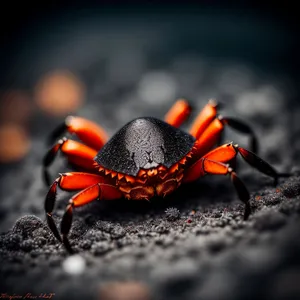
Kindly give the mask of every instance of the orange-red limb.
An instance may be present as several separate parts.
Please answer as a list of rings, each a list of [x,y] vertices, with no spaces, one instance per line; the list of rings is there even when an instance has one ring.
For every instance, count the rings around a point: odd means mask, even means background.
[[[218,147],[212,150],[203,157],[211,160],[229,164],[233,170],[236,170],[237,164],[237,156],[238,152],[237,145],[233,145],[233,143],[229,143]]]
[[[220,138],[222,132],[224,128],[224,126],[222,122],[217,118],[215,118],[208,126],[204,131],[203,133],[195,143],[194,146],[194,155],[199,158],[208,153],[216,144]]]
[[[81,206],[86,204],[92,201],[97,199],[100,200],[112,200],[121,198],[123,195],[123,193],[113,185],[105,183],[98,183],[85,189],[79,192],[71,198],[69,202],[75,207]]]
[[[43,167],[47,167],[52,163],[56,156],[59,151],[60,151],[68,157],[76,159],[77,158],[81,158],[84,162],[89,162],[89,166],[93,164],[93,160],[97,153],[97,151],[79,142],[64,138],[60,140],[59,139],[58,143],[53,146],[46,154],[44,158]]]
[[[108,140],[108,136],[102,127],[91,121],[80,117],[68,117],[66,120],[66,124],[70,133],[74,133],[85,143],[94,149],[98,151],[100,150],[107,141]]]
[[[97,153],[97,151],[79,142],[64,138],[60,140],[59,139],[58,143],[53,146],[46,154],[44,158],[43,164],[44,170],[44,176],[45,180],[48,185],[50,184],[50,180],[48,172],[47,167],[51,165],[60,150],[64,154],[70,163],[76,166],[85,170],[89,170],[91,171],[95,169],[94,164],[94,160],[93,160]]]
[[[66,118],[64,123],[54,130],[49,140],[52,142],[54,141],[67,131],[70,133],[73,133],[77,135],[81,141],[90,147],[98,151],[101,149],[108,139],[108,135],[102,127],[95,123],[91,121],[80,117],[70,116]]]
[[[104,177],[98,175],[80,172],[72,172],[61,174],[52,184],[46,197],[45,204],[45,208],[48,225],[56,238],[60,241],[64,243],[69,252],[72,252],[69,242],[66,236],[64,235],[66,228],[71,226],[73,207],[82,206],[96,199],[103,200],[107,200],[121,198],[123,194],[115,187],[107,183]],[[53,219],[52,214],[55,204],[57,192],[57,187],[69,191],[83,189],[69,200],[69,205],[68,205],[62,221],[62,228],[61,233],[63,234],[63,238],[61,238],[56,225]]]
[[[198,175],[198,178],[207,174],[221,175],[225,175],[229,174],[232,182],[235,188],[237,193],[240,200],[245,203],[244,219],[247,219],[251,212],[251,208],[249,202],[250,196],[248,191],[245,185],[237,175],[228,164],[226,164],[216,161],[211,160],[206,158],[202,158],[193,166],[184,181],[189,181],[196,180]]]
[[[185,182],[189,182],[194,181],[203,176],[209,173],[209,174],[213,174],[224,175],[228,174],[228,170],[229,166],[223,163],[217,162],[219,161],[214,161],[203,157],[191,166],[185,175],[184,179],[182,180]]]
[[[189,131],[189,133],[195,137],[197,139],[203,134],[205,130],[214,119],[216,118],[217,114],[217,105],[215,101],[214,100],[210,100],[198,115],[194,121]]]
[[[254,153],[258,153],[258,141],[252,128],[243,121],[235,118],[229,117],[217,116],[217,110],[218,106],[214,100],[210,100],[199,114],[192,125],[189,132],[192,135],[198,140],[200,140],[201,143],[205,141],[207,144],[207,139],[211,141],[209,144],[214,145],[221,141],[221,133],[224,128],[224,126],[228,126],[236,130],[241,133],[246,134],[250,137],[250,148]],[[213,135],[212,129],[218,131],[216,136]],[[204,155],[206,151],[202,151],[202,155]],[[204,148],[207,149],[210,150],[208,146]],[[220,126],[223,128],[218,128]],[[214,123],[214,125],[211,124]]]
[[[71,172],[69,173],[65,173],[60,175],[52,184],[47,194],[45,201],[45,209],[46,213],[51,215],[55,204],[57,192],[57,186],[64,190],[72,191],[77,190],[84,189],[90,186],[106,180],[101,176],[87,173],[79,172]]]
[[[224,174],[222,175],[230,174],[232,182],[236,190],[241,201],[245,202],[245,211],[244,218],[247,219],[251,211],[249,201],[250,196],[248,191],[244,184],[233,170],[228,164],[224,164],[224,162],[228,162],[235,158],[238,152],[240,153],[244,160],[253,167],[265,174],[274,178],[275,186],[277,183],[279,175],[275,169],[261,158],[252,152],[237,145],[234,145],[230,143],[219,147],[208,153],[197,161],[189,168],[185,174],[183,181],[188,182],[193,181],[206,174]]]
[[[62,146],[60,150],[68,159],[71,163],[76,165],[85,169],[94,169],[94,160],[93,160],[97,153],[97,151],[79,142],[71,140],[67,140]]]
[[[207,159],[224,163],[231,161],[232,159],[236,157],[238,152],[234,145],[231,143],[227,143],[229,144],[225,144],[214,149],[205,155],[204,156],[203,158],[207,158]]]
[[[65,247],[70,254],[74,252],[70,244],[67,236],[70,230],[72,224],[73,212],[73,208],[77,207],[82,206],[93,201],[97,199],[100,200],[109,200],[121,198],[123,195],[117,188],[112,185],[102,183],[98,183],[85,189],[81,191],[75,195],[69,200],[69,204],[67,207],[62,219],[61,226],[62,241]]]
[[[220,163],[227,163],[232,161],[237,155],[239,153],[247,163],[261,172],[269,176],[274,178],[276,185],[279,176],[280,176],[274,168],[261,158],[252,152],[246,149],[230,143],[229,144],[225,144],[209,152],[205,155],[197,160],[187,171],[184,181],[190,181],[195,180],[203,174],[203,161],[207,159],[211,161],[216,161]],[[201,147],[197,148],[197,142],[195,145],[196,149],[194,155],[201,154],[202,149]]]
[[[170,109],[165,116],[164,121],[173,126],[178,128],[179,127],[184,123],[189,116],[191,112],[191,108],[189,104],[186,100],[182,99],[176,101],[176,102]]]
[[[98,183],[105,183],[105,177],[99,176],[99,175],[82,172],[67,172],[69,173],[64,173],[58,178],[59,180],[59,187],[64,190],[71,191],[77,190],[81,190]]]
[[[233,145],[232,143],[228,143],[218,147],[209,152],[193,164],[189,169],[184,177],[184,181],[187,182],[193,181],[204,175],[206,170],[212,170],[209,166],[214,166],[217,167],[213,170],[217,172],[213,174],[223,174],[225,165],[220,165],[219,163],[227,163],[231,161],[236,158],[238,152],[237,145]],[[218,164],[215,164],[216,161]]]
[[[104,178],[100,176],[92,174],[80,172],[71,172],[62,174],[54,181],[49,190],[46,197],[45,202],[45,210],[48,224],[54,235],[61,242],[61,238],[59,234],[56,226],[52,217],[52,213],[55,205],[57,192],[57,187],[60,187],[61,189],[71,191],[83,189],[100,182],[104,182]]]

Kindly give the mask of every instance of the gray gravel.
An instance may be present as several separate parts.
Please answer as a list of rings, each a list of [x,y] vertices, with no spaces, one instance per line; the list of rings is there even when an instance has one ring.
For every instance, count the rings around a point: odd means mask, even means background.
[[[100,123],[110,135],[133,117],[150,115],[161,118],[177,97],[186,96],[194,107],[193,118],[210,97],[216,98],[225,104],[222,112],[226,115],[237,116],[252,124],[260,142],[260,155],[281,172],[292,172],[292,176],[280,179],[277,187],[273,187],[272,180],[252,169],[241,160],[238,164],[238,173],[250,190],[253,213],[247,221],[242,220],[244,205],[239,202],[228,177],[208,176],[194,183],[184,186],[166,199],[154,199],[149,203],[120,200],[108,202],[95,202],[76,210],[70,236],[71,243],[79,253],[70,267],[66,251],[54,238],[46,225],[43,208],[43,203],[47,190],[41,179],[41,161],[46,149],[46,134],[62,120],[37,113],[32,121],[33,147],[28,156],[19,164],[1,167],[0,238],[0,294],[4,298],[8,295],[35,295],[55,293],[54,299],[190,299],[300,299],[300,293],[300,234],[300,156],[299,123],[300,107],[294,100],[297,96],[297,91],[289,74],[243,61],[225,58],[210,58],[183,48],[175,47],[184,36],[185,31],[176,31],[176,25],[169,26],[163,22],[162,27],[154,26],[151,31],[132,26],[116,28],[109,40],[100,25],[98,39],[88,27],[76,27],[60,37],[65,44],[59,50],[49,47],[47,60],[42,65],[41,56],[28,57],[23,66],[29,73],[18,81],[30,87],[37,76],[51,66],[71,67],[83,80],[88,90],[86,104],[76,113]],[[110,298],[109,284],[114,283],[119,287],[125,282],[135,282],[139,288],[130,287],[116,298]],[[70,194],[61,191],[54,218],[59,223]],[[234,141],[247,148],[247,139],[231,130],[226,130],[225,141]],[[68,169],[61,157],[51,168],[52,177]],[[124,52],[108,51],[120,44],[118,30],[123,30],[128,42],[124,44]],[[253,28],[243,27],[244,45],[248,45],[247,34],[260,25],[253,19]],[[79,29],[90,33],[83,44],[75,39]],[[191,20],[188,28],[197,28],[188,38],[192,39],[202,32]],[[53,36],[43,35],[43,45],[53,45]],[[280,34],[281,42],[289,38]],[[69,55],[77,41],[79,46]],[[258,39],[266,48],[269,43]],[[283,55],[288,48],[284,48],[278,55]],[[226,26],[220,19],[219,26]],[[183,129],[192,123],[190,119]],[[270,27],[268,32],[276,35]]]

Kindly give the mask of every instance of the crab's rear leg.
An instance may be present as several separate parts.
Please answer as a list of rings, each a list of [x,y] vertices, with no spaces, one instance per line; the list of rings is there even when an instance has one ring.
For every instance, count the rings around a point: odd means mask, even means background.
[[[258,153],[259,149],[258,140],[252,128],[248,125],[242,121],[232,117],[224,117],[220,115],[218,118],[224,124],[222,125],[226,125],[240,132],[249,136],[250,138],[250,148],[252,152],[257,153]]]
[[[73,209],[76,207],[82,206],[91,202],[95,200],[112,200],[121,198],[124,195],[114,186],[109,184],[103,183],[97,183],[81,191],[72,197],[70,200],[62,219],[61,226],[62,241],[64,245],[69,253],[74,253],[74,252],[69,242],[68,237],[69,232],[72,224],[73,213]]]
[[[77,135],[78,137],[83,143],[96,150],[99,151],[108,140],[108,136],[104,129],[100,126],[93,122],[84,118],[72,116],[68,116],[63,123],[56,128],[52,133],[49,138],[49,143],[52,144],[66,132],[72,133]]]
[[[230,117],[224,117],[218,114],[218,104],[213,100],[209,100],[209,101],[198,115],[191,126],[189,133],[197,139],[202,141],[208,138],[214,142],[211,143],[211,147],[217,144],[217,142],[221,140],[221,135],[223,130],[226,125],[242,133],[247,134],[250,138],[250,147],[253,152],[258,153],[258,142],[254,132],[251,127],[244,122],[240,120]]]
[[[191,112],[191,107],[187,101],[183,99],[178,99],[175,103],[170,109],[165,116],[164,121],[173,126],[177,128],[181,126],[183,123],[189,116]]]
[[[219,118],[216,118],[208,125],[204,131],[197,140],[195,144],[195,148],[197,153],[197,157],[201,157],[211,151],[214,146],[215,146],[220,139],[222,133],[224,129],[225,124],[224,121],[228,119],[224,119],[217,117]],[[257,143],[256,141],[255,144]]]
[[[214,119],[216,118],[217,114],[217,109],[218,107],[217,102],[211,99],[208,102],[200,112],[196,118],[195,119],[190,128],[189,133],[195,137],[197,140],[201,136]]]
[[[68,160],[72,165],[76,166],[81,169],[87,171],[94,171],[95,167],[94,166],[94,160],[93,160],[97,153],[97,151],[79,142],[63,138],[58,141],[46,154],[43,161],[43,173],[46,184],[50,185],[50,178],[48,168],[53,162],[59,151],[60,151],[66,156]]]
[[[250,213],[249,194],[247,189],[242,181],[228,164],[223,164],[230,161],[236,157],[239,152],[245,161],[258,170],[263,173],[274,178],[274,183],[277,184],[278,178],[280,176],[275,169],[266,162],[252,152],[236,145],[230,143],[221,146],[211,151],[192,165],[185,175],[184,180],[186,182],[193,181],[206,174],[211,174],[224,175],[229,174],[241,201],[245,202],[245,211],[244,218],[247,219]]]

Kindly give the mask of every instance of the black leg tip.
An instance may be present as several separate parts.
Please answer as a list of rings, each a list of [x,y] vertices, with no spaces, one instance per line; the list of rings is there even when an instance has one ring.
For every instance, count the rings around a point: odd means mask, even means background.
[[[62,240],[57,228],[53,219],[49,214],[46,214],[47,222],[49,227],[56,239],[60,242],[62,242]]]
[[[254,136],[252,136],[251,141],[251,151],[256,154],[258,154],[259,150],[259,147],[257,138]]]
[[[56,128],[52,131],[52,133],[47,140],[46,144],[49,146],[52,146],[55,141],[58,138],[63,134],[64,134],[68,127],[67,126],[65,122],[63,122]]]
[[[251,207],[249,202],[248,201],[245,205],[244,219],[245,221],[248,220],[249,217],[251,213]]]
[[[49,173],[47,169],[43,169],[42,172],[43,182],[44,180],[45,185],[50,186],[51,184],[51,179]]]
[[[65,248],[70,255],[75,254],[76,252],[72,247],[66,235],[63,235],[63,243],[65,247]]]

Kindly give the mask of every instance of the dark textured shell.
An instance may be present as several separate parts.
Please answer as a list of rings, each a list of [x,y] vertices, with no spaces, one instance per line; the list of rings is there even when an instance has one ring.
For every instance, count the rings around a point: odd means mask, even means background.
[[[191,150],[195,140],[193,136],[158,119],[150,117],[138,118],[128,123],[115,134],[99,152],[94,159],[100,165],[107,169],[126,174],[135,176],[141,168],[146,169],[154,168],[162,165],[168,168],[177,162],[187,154]]]

